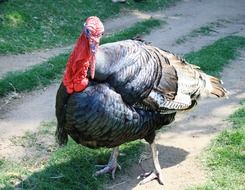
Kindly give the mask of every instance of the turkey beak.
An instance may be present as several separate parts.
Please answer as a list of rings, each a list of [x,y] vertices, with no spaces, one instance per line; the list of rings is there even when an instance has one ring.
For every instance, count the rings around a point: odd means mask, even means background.
[[[101,35],[97,36],[93,36],[91,35],[89,39],[89,43],[92,53],[95,54],[98,46],[100,42]]]
[[[97,49],[98,43],[92,40],[89,40],[89,45],[92,53],[95,54]]]

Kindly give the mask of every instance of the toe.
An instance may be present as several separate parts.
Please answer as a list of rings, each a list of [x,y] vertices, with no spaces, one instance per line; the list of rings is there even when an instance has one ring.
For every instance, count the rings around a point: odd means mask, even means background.
[[[146,173],[140,176],[144,178],[144,179],[140,181],[139,185],[142,185],[147,183],[155,179],[157,179],[160,184],[162,185],[164,184],[163,175],[156,172],[152,172],[150,173]]]
[[[140,181],[139,185],[142,185],[147,183],[151,181],[152,181],[152,180],[157,178],[157,176],[153,171],[151,174],[146,177],[141,181]]]

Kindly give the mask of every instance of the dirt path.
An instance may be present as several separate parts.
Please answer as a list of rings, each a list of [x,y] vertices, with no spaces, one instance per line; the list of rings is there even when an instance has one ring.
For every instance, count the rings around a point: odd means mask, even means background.
[[[244,76],[245,69],[242,65],[245,60],[245,52],[241,52],[242,54],[240,58],[234,61],[226,68],[222,74],[222,78],[226,87],[230,92],[230,98],[218,101],[214,99],[208,99],[201,102],[195,111],[184,114],[180,114],[167,132],[157,134],[157,142],[159,145],[160,161],[165,177],[165,190],[179,190],[194,184],[199,184],[205,181],[205,173],[197,157],[204,148],[209,144],[211,140],[217,132],[230,125],[225,120],[239,105],[240,100],[245,98],[245,74]],[[221,37],[232,34],[237,34],[245,36],[244,20],[245,16],[244,10],[245,4],[244,0],[237,0],[233,2],[229,0],[219,0],[215,1],[209,0],[186,0],[164,11],[152,13],[153,16],[167,21],[168,25],[154,31],[149,35],[145,36],[145,39],[162,48],[170,50],[179,54],[183,54],[200,48],[213,42]],[[27,130],[33,130],[37,129],[42,121],[48,121],[54,119],[54,100],[57,87],[57,83],[45,89],[22,95],[21,99],[11,100],[11,104],[0,111],[0,146],[1,155],[6,156],[10,155],[15,151],[14,147],[10,147],[8,139],[14,135],[21,135]],[[143,171],[139,165],[135,165],[123,175],[118,174],[117,179],[111,184],[106,185],[107,189],[161,189],[164,188],[155,181],[151,182],[143,186],[137,186],[138,183],[137,176]],[[209,36],[201,36],[189,39],[184,43],[179,45],[175,43],[178,38],[189,33],[194,29],[212,22],[221,19],[229,20],[221,27],[215,28],[215,32]],[[149,14],[133,12],[130,20],[127,16],[123,18],[124,24],[129,25],[128,21],[133,22],[152,15]],[[119,26],[117,21],[108,20],[107,25],[110,30]],[[142,163],[144,169],[151,169],[151,158]]]

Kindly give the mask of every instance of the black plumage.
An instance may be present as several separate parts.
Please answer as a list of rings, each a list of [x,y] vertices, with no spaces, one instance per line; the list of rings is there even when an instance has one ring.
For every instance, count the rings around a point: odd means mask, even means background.
[[[186,110],[192,108],[196,103],[199,97],[204,94],[213,94],[219,97],[226,96],[226,91],[222,86],[220,80],[204,73],[196,66],[189,64],[184,60],[168,52],[136,40],[127,40],[100,46],[96,55],[96,68],[95,79],[91,80],[88,87],[84,91],[70,95],[66,94],[66,91],[62,83],[57,93],[56,106],[56,114],[58,122],[57,135],[59,143],[63,144],[67,142],[67,135],[69,135],[78,143],[91,148],[106,147],[116,147],[124,143],[139,139],[144,139],[151,144],[155,169],[153,177],[157,177],[162,184],[163,182],[154,142],[155,132],[163,126],[171,123],[174,119],[176,112]],[[106,169],[97,173],[100,174],[110,170],[114,171],[117,166],[117,162],[112,163],[111,159]]]
[[[155,130],[159,128],[163,125],[168,124],[173,120],[175,113],[171,114],[167,118],[166,116],[154,111],[146,111],[141,108],[135,108],[124,103],[124,102],[120,95],[113,90],[108,84],[91,82],[91,84],[81,93],[75,93],[68,100],[66,112],[66,122],[72,124],[73,126],[66,125],[65,128],[77,142],[92,148],[103,147],[114,147],[133,140],[147,138],[149,134],[155,133]],[[73,128],[77,130],[77,132],[74,137],[72,132]]]

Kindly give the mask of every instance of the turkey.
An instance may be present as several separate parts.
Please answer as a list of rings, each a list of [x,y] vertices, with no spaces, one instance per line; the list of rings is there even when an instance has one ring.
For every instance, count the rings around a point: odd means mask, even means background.
[[[218,97],[225,97],[227,93],[219,79],[208,75],[201,71],[199,67],[191,64],[169,52],[136,40],[125,40],[98,46],[92,55],[92,61],[96,61],[94,67],[88,66],[84,67],[86,72],[80,80],[82,84],[84,79],[86,82],[81,91],[75,90],[75,84],[69,86],[74,87],[74,89],[70,89],[68,85],[74,78],[67,82],[65,77],[58,90],[56,98],[56,114],[58,123],[56,133],[58,141],[60,145],[66,144],[69,135],[77,143],[87,147],[94,148],[105,147],[113,149],[109,162],[102,169],[97,171],[96,175],[111,172],[113,179],[118,166],[117,159],[119,152],[119,146],[124,143],[140,139],[145,139],[150,145],[152,152],[154,170],[142,180],[141,184],[145,183],[153,179],[158,179],[159,183],[163,185],[163,178],[158,158],[158,153],[154,139],[157,130],[174,121],[176,113],[180,111],[188,110],[195,106],[200,96],[211,94]],[[86,35],[86,30],[84,30],[85,39],[82,45],[91,49],[91,45],[90,36]],[[74,59],[76,53],[73,53],[69,59]],[[65,75],[70,72],[66,69]],[[73,51],[77,50],[78,44]],[[91,56],[87,59],[90,60]]]

